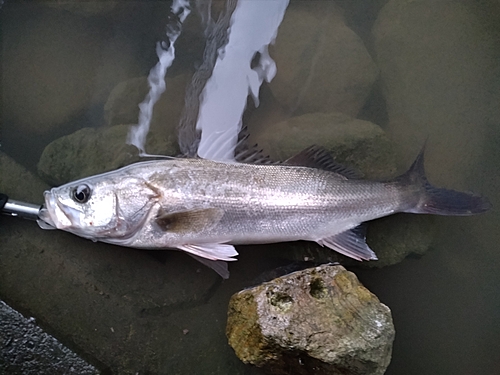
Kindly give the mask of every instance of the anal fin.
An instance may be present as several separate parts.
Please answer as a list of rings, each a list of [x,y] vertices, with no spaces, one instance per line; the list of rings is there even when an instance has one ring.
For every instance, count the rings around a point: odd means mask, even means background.
[[[376,260],[378,259],[375,253],[370,249],[365,240],[364,227],[360,226],[336,235],[315,241],[322,246],[328,247],[346,256],[360,261],[365,260]]]

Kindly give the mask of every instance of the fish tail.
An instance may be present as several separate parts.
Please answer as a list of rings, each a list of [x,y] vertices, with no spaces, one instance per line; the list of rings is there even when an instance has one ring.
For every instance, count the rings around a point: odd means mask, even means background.
[[[491,208],[490,202],[484,197],[474,194],[447,189],[435,187],[429,183],[425,175],[424,162],[424,158],[425,144],[408,171],[397,179],[405,186],[411,185],[413,186],[417,185],[421,187],[420,192],[417,196],[413,205],[405,209],[404,212],[423,214],[428,214],[452,216],[467,216],[481,213],[486,211]]]

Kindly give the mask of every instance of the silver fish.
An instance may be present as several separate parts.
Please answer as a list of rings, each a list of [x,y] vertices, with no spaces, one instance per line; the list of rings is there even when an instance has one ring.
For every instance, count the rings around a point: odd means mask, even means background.
[[[406,212],[445,215],[470,215],[486,211],[491,205],[481,196],[432,187],[425,177],[423,165],[423,150],[406,173],[390,181],[369,181],[355,178],[351,171],[336,164],[326,151],[318,147],[311,147],[283,164],[265,165],[178,158],[141,162],[110,172],[78,180],[45,192],[45,206],[41,211],[39,224],[44,228],[55,227],[92,240],[141,249],[161,249],[170,248],[182,250],[215,269],[224,277],[228,277],[227,266],[218,261],[232,261],[237,254],[233,245],[268,243],[301,240],[313,241],[358,260],[378,259],[367,245],[363,234],[356,229],[360,223],[399,212]]]

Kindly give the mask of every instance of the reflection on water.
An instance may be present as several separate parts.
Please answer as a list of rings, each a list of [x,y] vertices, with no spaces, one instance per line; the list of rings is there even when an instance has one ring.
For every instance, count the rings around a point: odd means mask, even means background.
[[[437,185],[480,192],[489,197],[494,208],[485,215],[467,218],[437,218],[437,232],[430,250],[420,258],[410,258],[394,266],[377,269],[352,268],[363,283],[392,309],[396,332],[392,361],[387,374],[491,374],[500,364],[498,353],[500,297],[495,289],[499,282],[499,188],[500,132],[498,127],[500,90],[498,6],[493,2],[440,2],[392,0],[380,2],[346,1],[332,2],[292,1],[270,53],[279,68],[275,80],[263,87],[259,109],[250,101],[243,119],[255,140],[269,141],[262,135],[278,122],[304,114],[341,112],[354,118],[362,118],[381,126],[393,142],[397,165],[405,170],[425,139],[429,137],[426,167],[431,181]],[[273,257],[273,246],[241,247],[239,261],[231,265],[231,278],[223,283],[210,271],[182,254],[163,250],[154,254],[89,242],[65,233],[42,231],[32,223],[1,217],[0,297],[14,306],[30,312],[65,344],[119,373],[260,373],[257,369],[239,363],[224,335],[227,303],[231,294],[252,283],[262,272],[284,264]],[[66,169],[54,178],[78,174],[74,166],[92,161],[91,155],[107,155],[116,149],[107,145],[88,148],[99,140],[124,141],[126,133],[113,126],[137,123],[137,105],[147,93],[146,76],[157,61],[154,45],[163,38],[170,3],[157,2],[89,2],[84,6],[71,3],[7,4],[2,8],[2,151],[34,174],[43,149],[52,141],[86,127],[95,128],[95,141],[88,142],[88,135],[58,142],[66,158],[57,161],[57,147],[44,162]],[[170,145],[182,112],[184,92],[197,67],[202,66],[205,41],[200,18],[192,13],[186,20],[176,46],[178,55],[167,75],[167,90],[154,111],[147,152],[177,152]],[[1,159],[0,189],[13,178],[9,163]],[[23,182],[8,195],[20,199],[36,184]],[[287,134],[273,134],[287,148],[302,147],[299,139],[288,139]],[[301,137],[327,142],[310,123]],[[112,167],[127,161],[127,150],[117,146],[113,162]],[[224,5],[214,1],[214,14]],[[374,150],[361,150],[370,158]]]

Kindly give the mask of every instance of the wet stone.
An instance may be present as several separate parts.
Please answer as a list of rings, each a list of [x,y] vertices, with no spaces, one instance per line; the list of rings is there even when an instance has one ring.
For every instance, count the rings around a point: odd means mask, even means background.
[[[25,317],[0,300],[0,374],[20,374],[61,375],[65,374],[88,375],[101,374],[98,370],[50,335],[37,326],[34,319]]]
[[[357,116],[364,104],[378,75],[378,69],[359,36],[347,26],[341,12],[334,2],[321,1],[291,2],[286,12],[274,45],[270,46],[270,53],[278,67],[277,75],[269,85],[276,99],[290,112],[296,115],[306,113],[339,111],[351,116]]]
[[[136,147],[126,143],[127,135],[131,125],[117,125],[112,127],[102,128],[85,128],[51,142],[44,150],[38,164],[38,173],[43,180],[52,185],[60,185],[81,178],[116,169],[141,160]],[[150,153],[163,155],[178,154],[174,136],[165,138],[157,137],[152,133],[150,147],[146,150]]]
[[[232,296],[229,306],[226,335],[237,356],[245,363],[253,364],[272,374],[364,374],[383,374],[390,361],[393,341],[395,333],[390,310],[384,305],[370,292],[360,284],[355,275],[339,265],[325,265],[289,274],[256,287],[244,290]]]
[[[10,199],[25,201],[32,203],[43,203],[43,192],[50,187],[6,154],[0,151],[0,171],[1,175],[0,182],[0,192],[8,195]]]

